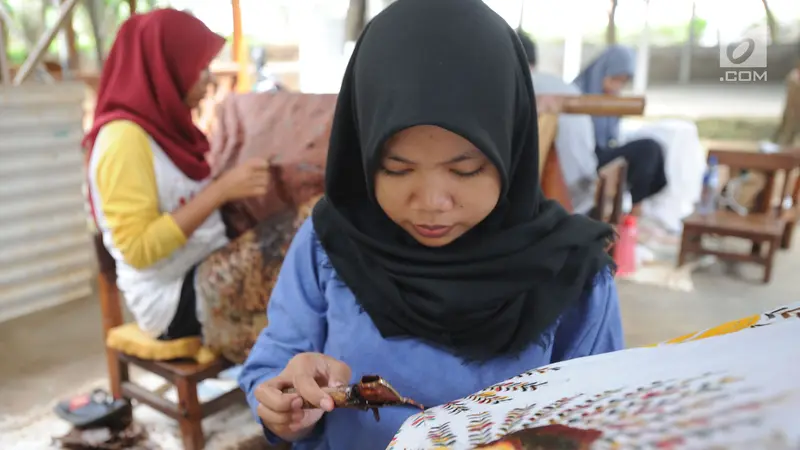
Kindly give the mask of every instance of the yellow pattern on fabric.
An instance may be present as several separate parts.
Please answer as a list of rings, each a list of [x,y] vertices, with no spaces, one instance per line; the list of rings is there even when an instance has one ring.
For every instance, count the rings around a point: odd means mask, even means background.
[[[687,334],[659,343],[646,346],[647,347],[655,347],[661,345],[668,345],[696,341],[711,337],[734,333],[750,327],[758,323],[762,316],[761,314],[751,316],[727,322],[720,325],[697,332]]]

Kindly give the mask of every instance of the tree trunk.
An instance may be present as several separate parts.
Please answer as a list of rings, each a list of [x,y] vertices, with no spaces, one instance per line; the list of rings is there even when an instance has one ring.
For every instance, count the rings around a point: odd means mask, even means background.
[[[764,8],[768,27],[771,43],[775,43],[778,38],[778,24],[770,7],[767,0],[761,0],[762,4]]]
[[[356,41],[366,25],[367,4],[367,0],[350,0],[346,18],[346,41],[351,42]]]
[[[611,3],[608,18],[608,23],[606,33],[606,45],[613,45],[617,43],[617,36],[615,20],[615,16],[618,4],[618,0],[611,0]]]
[[[695,24],[697,18],[696,9],[696,1],[692,1],[692,10],[688,28],[687,39],[682,46],[679,67],[679,84],[688,84],[691,77],[691,62],[693,50],[697,40]]]

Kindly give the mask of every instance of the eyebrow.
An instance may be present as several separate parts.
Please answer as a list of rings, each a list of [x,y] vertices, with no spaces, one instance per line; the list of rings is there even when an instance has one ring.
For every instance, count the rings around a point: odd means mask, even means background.
[[[476,156],[473,151],[467,151],[449,160],[441,162],[440,164],[451,164],[461,162],[467,160],[474,159]],[[388,155],[387,159],[407,164],[415,164],[415,162],[407,159],[400,156],[394,155]]]

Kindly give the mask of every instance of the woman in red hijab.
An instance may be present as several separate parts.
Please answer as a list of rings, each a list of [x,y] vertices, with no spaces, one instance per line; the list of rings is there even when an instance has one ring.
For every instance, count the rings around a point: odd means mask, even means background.
[[[209,79],[208,65],[224,45],[224,39],[211,31],[198,19],[189,14],[171,9],[163,9],[131,17],[121,27],[102,72],[94,123],[83,143],[89,152],[89,178],[92,209],[105,246],[116,261],[117,282],[140,329],[151,337],[167,340],[200,335],[204,309],[195,289],[195,268],[211,254],[228,244],[219,209],[226,201],[265,194],[268,182],[266,160],[253,160],[231,170],[213,181],[205,156],[209,149],[207,138],[192,122],[191,111],[204,97]]]

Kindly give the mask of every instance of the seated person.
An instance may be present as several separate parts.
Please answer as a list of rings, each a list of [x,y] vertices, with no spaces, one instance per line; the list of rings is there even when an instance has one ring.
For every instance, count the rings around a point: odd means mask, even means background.
[[[169,340],[203,335],[208,345],[235,362],[242,362],[263,325],[266,300],[262,290],[243,291],[242,295],[220,295],[212,289],[218,278],[231,278],[231,272],[218,270],[220,256],[234,267],[236,261],[254,265],[253,261],[264,261],[252,232],[229,244],[219,209],[226,201],[264,195],[268,185],[267,163],[263,160],[248,161],[212,181],[205,155],[210,147],[205,135],[192,123],[191,110],[204,98],[209,77],[207,68],[226,42],[191,15],[171,8],[133,16],[121,26],[103,69],[93,125],[84,142],[88,152],[90,205],[104,244],[116,264],[117,283],[140,330],[154,339]],[[238,268],[242,279],[261,272],[261,266]],[[227,336],[228,329],[236,329],[237,337]],[[280,239],[290,240],[292,233]]]
[[[659,143],[652,139],[639,139],[620,145],[619,139],[620,127],[620,117],[593,116],[597,160],[600,168],[618,157],[623,157],[628,164],[627,179],[633,205],[637,206],[641,201],[658,193],[667,186],[664,151]],[[632,50],[622,46],[615,45],[609,47],[584,69],[574,82],[581,90],[583,94],[619,95],[622,89],[633,77],[635,60]]]
[[[416,412],[413,408],[385,408],[379,421],[359,410],[334,408],[333,399],[323,388],[351,383],[365,374],[381,375],[403,394],[427,406],[441,405],[526,370],[555,362],[623,348],[619,303],[606,246],[615,235],[609,225],[568,213],[558,204],[542,197],[537,169],[538,151],[533,88],[524,55],[513,28],[481,0],[402,0],[376,15],[359,39],[345,73],[332,126],[324,197],[292,241],[268,306],[269,322],[253,348],[238,380],[270,442],[288,441],[297,449],[368,450],[385,448],[404,420]]]
[[[581,214],[588,214],[594,205],[598,164],[595,152],[596,147],[592,119],[589,115],[561,114],[558,120],[558,126],[555,144],[563,174],[564,180],[570,195],[572,205],[575,212]],[[526,33],[519,31],[518,35],[525,51],[532,75],[534,90],[537,95],[549,94],[558,95],[581,95],[581,90],[573,84],[566,83],[559,77],[551,74],[536,70],[537,54],[535,44]]]

